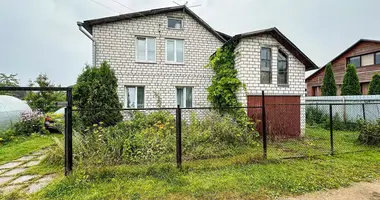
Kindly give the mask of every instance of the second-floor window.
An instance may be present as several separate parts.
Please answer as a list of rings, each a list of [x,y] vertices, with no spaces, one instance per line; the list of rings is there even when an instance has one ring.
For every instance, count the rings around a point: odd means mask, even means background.
[[[271,82],[272,73],[271,64],[271,49],[269,48],[261,48],[260,55],[261,60],[260,67],[260,83],[263,84],[270,84]]]
[[[182,29],[182,19],[176,18],[168,18],[168,28],[175,29]]]
[[[351,64],[355,65],[355,67],[360,67],[361,65],[361,57],[359,56],[355,56],[357,57],[353,57],[349,58],[348,63]]]
[[[136,58],[136,60],[140,62],[155,62],[156,60],[156,42],[155,38],[147,37],[137,37]]]
[[[377,53],[376,53],[375,58],[375,62],[376,66],[378,64],[380,64],[380,52],[379,52]]]
[[[278,54],[278,64],[277,68],[278,72],[277,78],[278,84],[288,84],[288,60],[286,54],[285,54],[281,51],[279,51]]]
[[[183,64],[184,62],[184,40],[178,39],[166,39],[166,62],[169,63],[174,63]]]
[[[125,108],[144,108],[145,96],[144,91],[144,87],[142,86],[125,86]]]
[[[375,52],[377,53],[371,53],[363,55],[351,57],[347,59],[347,63],[355,65],[357,67],[367,66],[376,65],[380,65],[380,52]]]

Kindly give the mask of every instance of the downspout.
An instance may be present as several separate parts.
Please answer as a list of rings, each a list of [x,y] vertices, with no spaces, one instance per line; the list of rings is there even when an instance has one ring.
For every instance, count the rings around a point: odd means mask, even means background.
[[[93,54],[93,66],[97,65],[96,64],[96,43],[94,39],[91,34],[87,31],[86,30],[83,26],[83,22],[77,22],[77,23],[79,30],[91,40],[93,44],[93,50],[92,48]]]

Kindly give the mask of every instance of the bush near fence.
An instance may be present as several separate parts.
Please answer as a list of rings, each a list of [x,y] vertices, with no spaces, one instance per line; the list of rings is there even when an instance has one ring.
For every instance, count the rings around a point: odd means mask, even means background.
[[[73,141],[74,157],[75,161],[84,165],[102,165],[135,164],[165,162],[170,162],[174,163],[176,148],[176,127],[175,118],[170,109],[161,109],[146,111],[143,110],[125,111],[128,116],[126,121],[120,122],[113,126],[105,127],[101,121],[96,124],[81,131],[74,133]],[[195,112],[191,112],[189,120],[182,121],[182,138],[183,160],[190,160],[222,157],[235,155],[241,152],[246,147],[257,146],[257,142],[258,132],[251,126],[244,126],[236,122],[234,118],[226,113],[222,115],[215,111],[208,111],[199,116]],[[64,155],[62,145],[54,146],[48,157],[50,163],[63,163],[63,156],[56,155]]]
[[[362,121],[360,124],[360,134],[358,138],[359,142],[363,144],[371,145],[380,146],[380,119],[375,122],[368,122]]]
[[[321,127],[325,129],[330,129],[329,113],[327,113],[322,109],[317,108],[321,105],[307,105],[306,108],[306,124],[310,126],[317,126]],[[363,119],[361,118],[357,118],[356,120],[352,119],[348,120],[344,120],[342,116],[343,111],[336,111],[333,115],[333,129],[336,130],[357,131],[361,128],[360,127],[359,121]]]

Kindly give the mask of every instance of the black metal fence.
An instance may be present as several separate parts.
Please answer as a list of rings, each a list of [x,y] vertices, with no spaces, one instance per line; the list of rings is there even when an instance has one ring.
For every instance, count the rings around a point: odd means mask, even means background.
[[[147,108],[135,109],[73,108],[71,88],[26,88],[0,88],[0,90],[15,91],[66,91],[67,103],[65,110],[65,170],[66,174],[72,171],[73,163],[79,165],[111,165],[124,164],[175,163],[178,167],[207,159],[236,160],[240,162],[256,162],[267,159],[280,159],[306,157],[372,150],[378,149],[363,144],[358,141],[360,134],[360,124],[365,121],[373,122],[379,118],[380,104],[287,104],[281,103],[273,104],[265,103],[264,92],[259,106],[216,108],[207,107],[189,108]],[[238,160],[242,158],[246,161]]]
[[[97,152],[98,146],[87,155],[82,155],[82,161],[94,159],[98,155],[108,155],[107,157],[101,156],[98,161],[104,164],[141,164],[163,162],[176,163],[179,168],[184,164],[210,159],[218,159],[233,160],[239,157],[243,157],[251,162],[272,159],[304,158],[322,155],[333,155],[343,153],[373,150],[377,148],[361,144],[358,140],[360,133],[360,123],[364,121],[367,113],[359,112],[355,104],[330,104],[326,105],[306,104],[267,104],[263,106],[250,107],[218,108],[203,107],[195,108],[179,108],[121,109],[117,111],[123,114],[122,122],[114,123],[123,125],[115,125],[108,128],[104,131],[90,130],[84,130],[81,137],[89,139],[96,131],[100,136],[94,137],[104,143],[99,144],[94,140],[82,149],[74,149],[74,156],[78,156],[81,152],[98,145],[103,145],[104,150]],[[101,125],[101,120],[94,117],[91,122],[97,127]],[[74,111],[74,116],[80,113],[80,109]],[[118,137],[117,141],[112,141],[114,137]],[[102,139],[98,137],[107,137]]]

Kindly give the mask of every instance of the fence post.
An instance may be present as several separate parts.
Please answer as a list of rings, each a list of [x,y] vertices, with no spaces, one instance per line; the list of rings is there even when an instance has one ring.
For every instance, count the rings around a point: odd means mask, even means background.
[[[181,119],[181,110],[180,105],[177,105],[176,112],[176,154],[177,168],[181,168],[182,160],[182,152],[181,135],[181,124],[182,126]]]
[[[72,141],[72,88],[69,88],[66,93],[67,105],[67,107],[65,109],[65,175],[67,175],[72,171],[73,161]]]
[[[332,104],[330,104],[329,106],[330,124],[330,143],[331,147],[330,152],[331,155],[334,155],[334,147],[333,132],[333,119]]]
[[[262,93],[262,129],[263,145],[263,155],[265,160],[267,157],[267,138],[266,121],[266,117],[265,100],[265,95],[263,90]]]
[[[362,106],[363,114],[363,120],[366,121],[366,116],[365,109],[365,105],[363,102]]]

